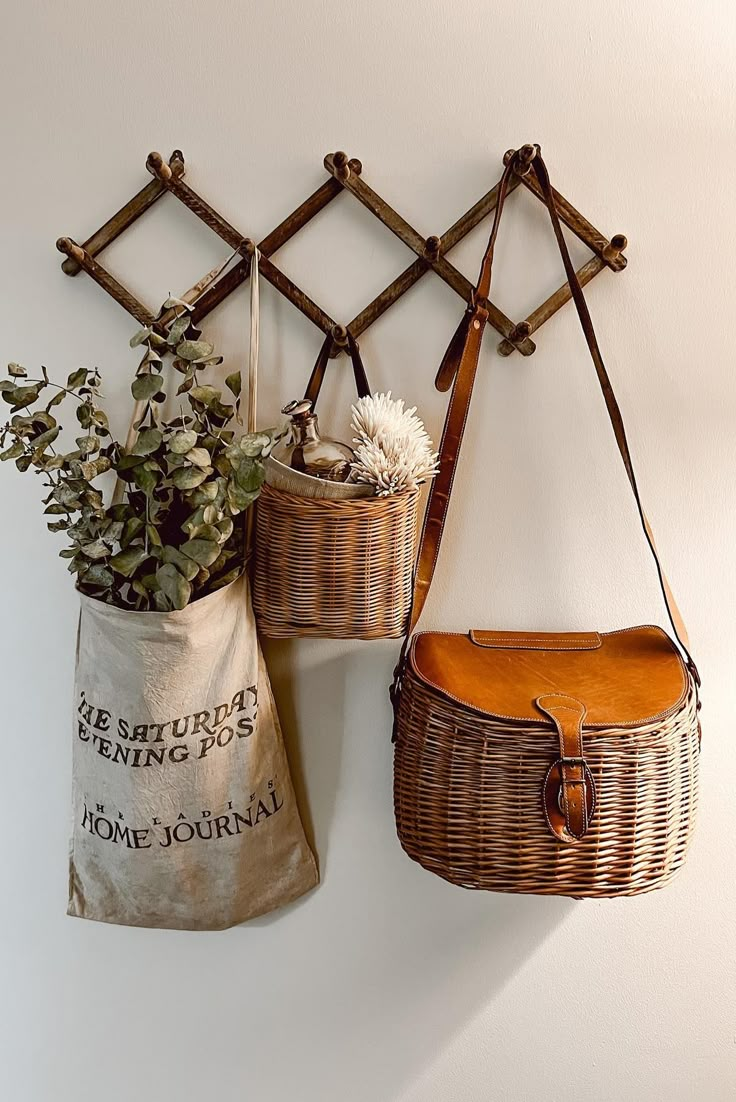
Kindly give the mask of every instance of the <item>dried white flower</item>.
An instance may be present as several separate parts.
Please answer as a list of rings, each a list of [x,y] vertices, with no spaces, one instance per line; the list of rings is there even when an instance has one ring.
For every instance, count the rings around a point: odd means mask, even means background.
[[[405,409],[403,400],[392,399],[390,392],[361,398],[352,408],[352,429],[357,434],[353,441],[355,445],[355,459],[351,465],[352,481],[372,484],[379,496],[415,489],[423,482],[437,474],[438,457],[422,422],[416,415],[416,407]]]

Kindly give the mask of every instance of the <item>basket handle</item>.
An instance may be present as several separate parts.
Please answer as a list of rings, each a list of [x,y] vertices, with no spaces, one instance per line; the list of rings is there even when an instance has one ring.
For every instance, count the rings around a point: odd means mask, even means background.
[[[621,413],[599,347],[586,301],[563,234],[548,173],[539,145],[521,147],[509,160],[501,180],[493,224],[476,287],[472,293],[467,311],[451,341],[438,372],[436,386],[441,390],[452,388],[440,449],[440,470],[432,485],[423,527],[416,567],[412,611],[402,655],[403,661],[409,639],[421,614],[433,577],[446,518],[453,481],[471,398],[483,335],[489,316],[484,303],[490,292],[492,262],[499,223],[512,172],[526,174],[533,169],[546,203],[574,302],[603,395],[615,438],[634,497],[644,533],[657,569],[658,578],[671,626],[695,681],[700,685],[698,672],[690,653],[687,631],[660,561],[652,531],[641,502]]]
[[[356,388],[359,397],[365,397],[370,396],[371,390],[360,354],[358,344],[350,331],[336,325],[326,336],[320,350],[305,391],[304,398],[311,401],[314,410],[323,384],[330,353],[334,343],[343,344],[346,348],[351,360]]]

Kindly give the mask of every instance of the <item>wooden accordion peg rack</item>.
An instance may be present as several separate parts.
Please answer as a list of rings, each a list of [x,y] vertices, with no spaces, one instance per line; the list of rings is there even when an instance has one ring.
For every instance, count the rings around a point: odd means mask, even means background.
[[[255,248],[260,252],[259,273],[325,334],[333,334],[332,356],[339,354],[346,346],[348,333],[356,339],[431,269],[467,303],[472,290],[471,282],[449,262],[446,254],[495,209],[498,197],[498,183],[486,193],[441,236],[423,237],[364,181],[361,162],[340,151],[326,156],[323,163],[330,177],[257,245],[228,222],[184,180],[185,164],[182,152],[175,149],[168,161],[153,151],[145,164],[153,179],[81,245],[66,236],[57,241],[57,249],[66,255],[61,268],[71,277],[83,270],[141,324],[164,330],[169,319],[144,305],[98,261],[100,253],[164,195],[170,192],[228,245],[239,261],[226,271],[230,260],[209,272],[180,298],[195,304],[192,317],[196,325],[248,278]],[[346,326],[338,323],[291,280],[273,261],[274,254],[319,212],[344,191],[353,195],[415,254],[415,259]],[[554,191],[559,218],[594,254],[577,272],[583,286],[605,268],[620,272],[626,265],[627,239],[620,233],[608,240],[561,195]],[[485,303],[491,324],[502,337],[497,349],[504,357],[516,351],[528,356],[537,348],[531,336],[572,297],[568,283],[564,283],[525,319],[515,324],[490,300]],[[543,202],[537,178],[527,170],[512,177],[510,190],[522,185]],[[515,151],[509,149],[504,158],[506,164]]]

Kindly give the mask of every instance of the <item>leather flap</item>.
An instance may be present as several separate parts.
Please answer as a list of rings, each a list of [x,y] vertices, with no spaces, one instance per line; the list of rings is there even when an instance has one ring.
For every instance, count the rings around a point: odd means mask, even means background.
[[[580,635],[553,635],[551,645],[544,648],[520,646],[518,641],[526,633],[510,633],[511,645],[502,645],[503,632],[475,632],[469,634],[421,633],[414,637],[410,657],[413,671],[431,688],[474,711],[492,717],[552,726],[552,720],[535,703],[543,694],[567,694],[581,701],[587,710],[584,727],[620,727],[635,726],[669,716],[681,706],[689,686],[683,659],[669,636],[660,627],[644,626],[608,633],[585,633],[586,645],[560,648],[559,640],[580,640]],[[478,638],[494,639],[493,644],[479,643]],[[589,646],[593,637],[599,639],[599,645]],[[540,641],[544,635],[535,633],[533,638]]]
[[[491,648],[545,650],[585,650],[596,649],[601,646],[601,636],[598,632],[584,633],[512,632],[490,631],[471,629],[469,634],[472,641],[477,646]]]

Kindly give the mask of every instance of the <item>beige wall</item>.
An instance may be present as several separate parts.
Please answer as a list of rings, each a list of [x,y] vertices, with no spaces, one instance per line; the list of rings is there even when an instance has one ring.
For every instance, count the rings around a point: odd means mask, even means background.
[[[728,1102],[736,1093],[734,814],[734,420],[734,79],[736,23],[731,2],[456,1],[255,3],[130,0],[44,4],[29,1],[4,5],[2,55],[2,359],[45,365],[58,378],[79,364],[99,364],[119,429],[127,413],[131,320],[86,278],[64,278],[52,243],[63,232],[81,239],[144,182],[147,151],[184,148],[192,182],[244,231],[262,236],[324,179],[322,156],[340,147],[363,159],[366,178],[425,234],[441,232],[495,180],[506,147],[541,141],[555,182],[601,229],[630,236],[629,268],[597,278],[588,295],[626,420],[644,494],[704,677],[702,815],[689,865],[675,886],[640,900],[602,903],[471,894],[450,887],[405,859],[393,833],[387,684],[397,648],[392,644],[298,642],[268,649],[291,751],[300,762],[324,878],[321,889],[281,914],[220,935],[149,932],[74,922],[64,917],[75,596],[40,517],[37,482],[2,469],[3,711],[2,1097],[15,1102],[201,1102],[202,1098],[310,1102],[560,1102],[571,1097],[609,1102]],[[663,617],[657,588],[580,332],[568,308],[542,330],[534,357],[501,359],[487,341],[444,552],[426,625],[604,629]],[[348,197],[342,197],[277,257],[295,280],[342,320],[351,317],[409,261],[407,250]],[[444,400],[431,389],[434,371],[459,314],[459,300],[430,274],[367,334],[361,343],[373,382],[417,402],[436,435]],[[171,199],[108,252],[107,263],[151,303],[186,287],[225,254],[220,244]],[[545,213],[526,193],[512,195],[498,251],[497,303],[521,317],[561,281]],[[319,344],[317,332],[267,287],[263,294],[262,412],[264,422],[302,388]],[[213,317],[210,329],[235,364],[246,349],[247,298],[242,291]],[[351,390],[333,378],[322,420],[339,435]],[[474,278],[483,238],[476,233],[452,258]]]

